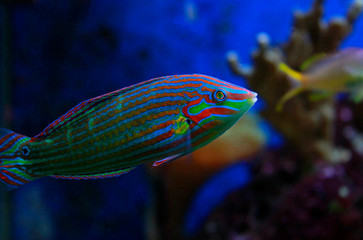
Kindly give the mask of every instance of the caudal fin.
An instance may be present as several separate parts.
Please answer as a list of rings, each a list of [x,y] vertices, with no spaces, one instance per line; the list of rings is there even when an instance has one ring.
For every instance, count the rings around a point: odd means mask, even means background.
[[[19,148],[22,144],[30,139],[30,138],[7,129],[0,128],[0,181],[6,184],[7,188],[10,189],[20,186],[34,179],[26,173],[24,164],[25,162],[20,153]]]

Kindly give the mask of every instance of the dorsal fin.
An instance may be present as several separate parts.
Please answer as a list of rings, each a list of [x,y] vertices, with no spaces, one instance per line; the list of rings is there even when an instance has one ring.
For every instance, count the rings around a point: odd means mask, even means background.
[[[308,59],[307,61],[311,61],[311,62],[303,71],[310,74],[315,72],[318,71],[322,71],[322,69],[329,68],[340,67],[341,64],[348,61],[350,58],[354,57],[355,54],[361,50],[359,48],[349,47],[351,48],[346,48],[334,53],[330,54],[326,54],[322,53],[315,56],[315,61],[314,59],[314,55],[312,60]]]
[[[306,71],[308,70],[314,65],[320,61],[321,61],[328,55],[325,53],[320,53],[315,55],[314,55],[306,60],[301,64],[300,69],[302,71]]]
[[[33,136],[32,140],[45,138],[55,131],[56,130],[72,121],[73,120],[81,116],[85,113],[93,108],[97,105],[109,99],[118,94],[123,90],[121,89],[110,93],[93,98],[87,100],[80,103],[76,106],[71,109],[60,117],[47,126],[43,131],[34,137]]]
[[[32,140],[42,139],[45,138],[58,129],[63,126],[68,124],[73,120],[82,116],[86,113],[91,110],[96,106],[102,103],[119,94],[121,94],[134,89],[148,83],[167,78],[168,77],[161,77],[152,79],[127,87],[105,94],[97,97],[86,100],[80,103],[76,106],[71,109],[60,117],[47,126],[43,131],[31,139]]]

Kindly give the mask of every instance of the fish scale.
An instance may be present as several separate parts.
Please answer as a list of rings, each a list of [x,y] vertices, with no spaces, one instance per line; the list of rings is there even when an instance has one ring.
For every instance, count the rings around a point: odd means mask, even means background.
[[[156,78],[82,102],[50,124],[40,133],[31,139],[8,130],[0,130],[0,160],[9,155],[14,164],[6,167],[0,163],[0,180],[10,186],[18,186],[35,179],[46,176],[69,179],[95,179],[118,176],[124,174],[142,163],[152,161],[159,165],[191,152],[207,144],[220,135],[230,127],[255,103],[257,94],[246,89],[209,76],[199,74],[179,75]],[[13,141],[6,142],[7,133],[17,137]]]

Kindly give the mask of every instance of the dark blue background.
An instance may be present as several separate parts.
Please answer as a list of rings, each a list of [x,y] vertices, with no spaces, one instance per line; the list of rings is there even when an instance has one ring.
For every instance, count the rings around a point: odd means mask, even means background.
[[[240,79],[232,75],[227,66],[225,59],[226,51],[236,50],[244,62],[250,62],[250,53],[255,47],[255,38],[258,33],[265,32],[270,35],[272,43],[279,43],[287,39],[291,30],[294,9],[309,10],[312,1],[249,1],[221,0],[178,1],[146,0],[123,1],[117,0],[102,1],[98,0],[90,1],[86,0],[60,1],[41,0],[32,5],[17,8],[15,16],[15,50],[16,58],[15,113],[14,130],[26,130],[27,134],[34,135],[43,129],[46,125],[80,101],[129,85],[162,75],[198,72],[215,76],[235,83],[244,84]],[[345,13],[351,1],[331,0],[326,2],[326,18]],[[362,46],[362,19],[356,25],[356,31],[345,41],[344,46]],[[195,6],[195,19],[188,19],[188,6]]]
[[[86,99],[161,75],[189,73],[201,73],[211,75],[237,84],[246,86],[242,80],[232,75],[227,66],[225,56],[227,51],[236,49],[245,63],[250,63],[250,52],[256,47],[255,38],[258,33],[265,32],[270,36],[273,45],[288,40],[293,18],[293,10],[298,9],[305,11],[310,8],[312,1],[284,0],[239,1],[235,0],[197,0],[193,1],[137,0],[128,1],[124,0],[72,0],[62,1],[40,0],[32,4],[15,7],[14,30],[15,79],[13,83],[13,130],[31,136],[38,133],[51,122],[79,102]],[[146,173],[142,167],[126,175],[115,179],[81,182],[47,179],[37,181],[17,190],[15,194],[15,221],[14,230],[18,239],[30,239],[29,234],[33,231],[40,231],[42,239],[143,239],[143,212],[150,198],[150,184]],[[326,18],[346,13],[351,1],[337,0],[326,0]],[[363,47],[363,19],[356,24],[354,33],[344,42],[344,46],[356,46]]]

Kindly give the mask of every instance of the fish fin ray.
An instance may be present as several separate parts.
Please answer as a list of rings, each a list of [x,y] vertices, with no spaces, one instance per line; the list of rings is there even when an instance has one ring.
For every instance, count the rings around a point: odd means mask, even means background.
[[[304,88],[300,87],[299,87],[290,90],[283,95],[278,101],[276,105],[275,109],[277,112],[281,112],[283,108],[284,103],[291,98],[295,96],[304,90]]]
[[[302,74],[299,72],[294,70],[284,63],[280,63],[279,65],[279,69],[293,79],[299,82],[305,81],[304,80],[303,74]]]
[[[326,58],[327,54],[325,53],[318,53],[320,54],[316,54],[306,60],[301,64],[300,69],[302,71],[308,71],[316,65],[320,63],[319,62]]]
[[[154,162],[153,167],[155,167],[163,165],[167,163],[175,160],[185,155],[186,154],[177,154],[172,156],[159,160]]]
[[[48,125],[44,130],[31,139],[34,140],[41,139],[45,138],[58,129],[63,126],[82,116],[93,109],[100,104],[110,99],[115,96],[126,92],[134,89],[143,85],[147,82],[150,83],[165,79],[170,76],[161,77],[152,79],[127,87],[105,94],[97,97],[86,100],[80,103],[74,107],[57,119]]]
[[[110,172],[93,174],[79,175],[52,175],[51,177],[60,179],[77,180],[82,180],[101,179],[115,177],[128,173],[130,171],[136,167],[131,167],[129,168],[123,169]]]
[[[33,136],[32,140],[41,139],[45,138],[58,129],[62,126],[66,125],[72,121],[73,120],[82,116],[95,107],[101,103],[105,102],[106,101],[116,95],[120,93],[122,89],[109,93],[93,98],[84,101],[80,103],[74,107],[57,119],[48,125],[44,130],[34,137]]]
[[[349,47],[350,48],[346,48],[334,53],[326,54],[323,57],[324,53],[317,54],[316,56],[318,56],[315,62],[313,61],[304,72],[311,74],[315,73],[313,72],[321,71],[321,69],[328,69],[339,65],[340,67],[340,63],[344,62],[348,60],[358,51],[360,50],[359,48]],[[321,57],[319,57],[320,54]]]

